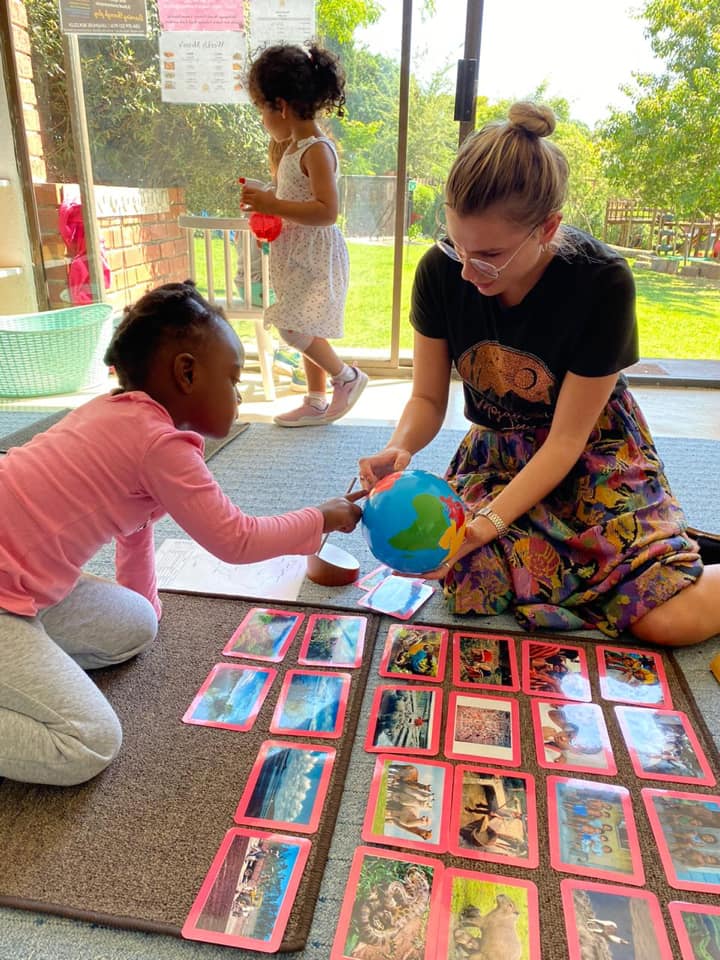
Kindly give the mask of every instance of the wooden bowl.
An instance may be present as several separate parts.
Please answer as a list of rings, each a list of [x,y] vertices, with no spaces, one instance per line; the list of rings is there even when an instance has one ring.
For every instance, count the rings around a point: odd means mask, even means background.
[[[316,555],[307,556],[307,578],[318,585],[333,587],[348,585],[356,581],[359,573],[359,562],[348,552],[327,542]]]

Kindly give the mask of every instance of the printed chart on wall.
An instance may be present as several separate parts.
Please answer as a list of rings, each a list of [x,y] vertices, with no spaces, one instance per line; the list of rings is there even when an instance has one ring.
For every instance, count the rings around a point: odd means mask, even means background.
[[[160,63],[162,100],[166,102],[185,103],[232,103],[247,102],[243,78],[246,66],[246,54],[247,42],[242,5],[225,0],[211,3],[199,3],[192,0],[159,0],[158,9],[162,33],[160,37]]]
[[[254,0],[249,6],[249,24],[244,21],[243,5],[229,0],[214,2],[191,0],[157,0],[162,34],[159,41],[161,93],[163,102],[222,104],[249,103],[245,82],[249,49],[256,50],[276,43],[306,43],[314,36],[315,24],[314,0]]]
[[[251,46],[255,48],[282,43],[306,43],[315,35],[315,0],[252,0],[250,7],[250,26]]]
[[[222,32],[207,31],[191,33],[162,33],[160,39],[161,87],[163,101],[179,103],[239,103],[248,101],[243,78],[246,63],[245,52],[245,34],[238,32]]]

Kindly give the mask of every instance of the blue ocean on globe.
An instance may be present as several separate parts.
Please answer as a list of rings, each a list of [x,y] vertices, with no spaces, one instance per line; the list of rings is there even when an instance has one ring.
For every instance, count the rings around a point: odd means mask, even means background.
[[[462,502],[444,479],[426,471],[417,469],[394,473],[382,479],[371,490],[363,510],[362,529],[371,551],[376,558],[393,569],[404,573],[419,574],[434,570],[456,552],[463,540],[465,523],[465,512]]]

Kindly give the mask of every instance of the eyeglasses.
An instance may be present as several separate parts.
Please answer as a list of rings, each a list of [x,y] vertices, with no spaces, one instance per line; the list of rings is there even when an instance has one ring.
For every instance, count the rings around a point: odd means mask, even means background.
[[[442,251],[447,256],[451,259],[464,265],[468,264],[478,273],[490,280],[496,280],[530,239],[534,234],[537,227],[535,227],[505,263],[498,267],[485,261],[460,256],[453,246],[449,242],[442,240],[437,240],[436,244]]]

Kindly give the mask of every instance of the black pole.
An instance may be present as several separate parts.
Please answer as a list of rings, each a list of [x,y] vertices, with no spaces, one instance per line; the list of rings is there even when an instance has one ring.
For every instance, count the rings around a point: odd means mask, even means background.
[[[459,132],[459,146],[466,138],[475,129],[476,113],[477,82],[480,56],[484,0],[467,0],[464,58],[458,62],[455,110],[455,119],[460,121]]]

